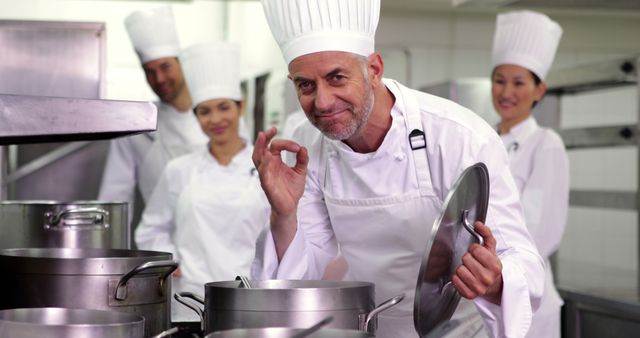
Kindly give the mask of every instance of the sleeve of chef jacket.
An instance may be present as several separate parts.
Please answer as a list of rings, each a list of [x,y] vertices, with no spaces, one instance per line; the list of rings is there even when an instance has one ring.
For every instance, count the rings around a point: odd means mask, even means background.
[[[132,214],[135,188],[136,184],[136,167],[134,150],[131,144],[131,138],[124,138],[116,139],[111,141],[98,196],[98,200],[105,201],[123,201],[128,203],[129,209],[129,218]]]
[[[142,218],[135,232],[135,241],[139,249],[168,252],[172,253],[175,260],[179,261],[180,257],[178,255],[172,236],[175,226],[175,214],[177,199],[177,192],[172,189],[172,183],[176,183],[177,179],[172,179],[175,174],[172,175],[173,170],[172,161],[167,166],[153,191],[142,215]]]
[[[524,337],[530,327],[532,316],[539,306],[544,286],[544,264],[534,245],[525,225],[518,191],[510,171],[507,155],[503,145],[496,134],[480,149],[478,159],[487,165],[490,176],[490,195],[486,223],[491,229],[497,243],[496,250],[502,264],[503,289],[501,302],[499,306],[492,303],[481,297],[474,299],[475,303],[487,325],[494,337]]]
[[[569,192],[569,167],[568,160],[564,145],[558,135],[549,130],[545,130],[544,137],[533,154],[531,170],[526,183],[522,192],[522,200],[527,227],[533,238],[542,258],[549,258],[559,247],[566,224],[568,208]]]

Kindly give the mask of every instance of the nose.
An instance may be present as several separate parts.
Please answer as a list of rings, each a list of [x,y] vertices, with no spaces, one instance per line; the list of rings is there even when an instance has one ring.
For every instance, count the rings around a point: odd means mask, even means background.
[[[332,107],[334,103],[334,97],[330,89],[322,85],[318,85],[316,89],[314,104],[316,109],[320,112],[329,111]]]

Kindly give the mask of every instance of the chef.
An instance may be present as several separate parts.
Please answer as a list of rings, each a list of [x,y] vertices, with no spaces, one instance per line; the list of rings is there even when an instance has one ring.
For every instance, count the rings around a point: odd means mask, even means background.
[[[450,189],[463,170],[477,162],[485,162],[490,173],[491,189],[486,225],[476,221],[475,228],[485,239],[485,245],[471,245],[452,281],[462,296],[473,300],[490,333],[497,337],[523,337],[529,328],[533,312],[537,309],[542,294],[544,270],[543,263],[525,227],[518,192],[510,172],[507,154],[496,132],[472,112],[450,101],[412,90],[393,80],[383,78],[384,65],[381,56],[374,49],[374,37],[380,10],[380,0],[319,0],[302,2],[294,0],[262,0],[267,21],[288,65],[289,77],[294,83],[300,103],[308,118],[322,133],[305,148],[290,140],[273,139],[276,129],[260,133],[256,141],[253,159],[259,172],[262,186],[271,205],[270,232],[257,250],[252,272],[255,278],[319,279],[339,248],[347,264],[346,279],[375,282],[377,303],[403,292],[406,300],[379,316],[378,337],[415,337],[412,314],[414,296],[419,267],[434,222]],[[296,152],[296,164],[290,168],[280,158],[281,151]]]
[[[207,140],[191,110],[191,97],[184,80],[180,63],[177,58],[180,49],[171,7],[164,6],[134,12],[125,19],[125,26],[145,73],[148,84],[161,101],[153,103],[157,106],[157,132],[138,135],[112,140],[102,180],[98,200],[133,202],[136,185],[145,203],[147,203],[159,177],[168,161],[203,146]]]
[[[560,337],[560,313],[562,302],[554,285],[549,258],[559,247],[566,224],[569,192],[568,160],[564,145],[560,137],[551,129],[539,126],[531,111],[546,91],[545,78],[553,61],[562,33],[561,27],[544,14],[530,11],[515,11],[498,15],[493,45],[492,97],[494,106],[501,119],[497,129],[508,151],[511,170],[522,199],[526,224],[545,263],[545,286],[540,308],[534,315],[532,325],[527,337]]]
[[[203,294],[204,283],[213,281],[232,280],[239,275],[249,275],[257,235],[267,226],[270,209],[251,158],[253,146],[238,133],[243,105],[240,88],[239,45],[224,42],[194,45],[181,53],[180,58],[185,74],[185,78],[192,94],[194,106],[193,111],[202,130],[208,136],[209,142],[194,152],[171,161],[167,166],[151,197],[135,234],[136,243],[140,249],[171,252],[179,263],[179,268],[174,275],[176,292],[187,291]],[[183,306],[173,306],[174,320],[185,320]]]

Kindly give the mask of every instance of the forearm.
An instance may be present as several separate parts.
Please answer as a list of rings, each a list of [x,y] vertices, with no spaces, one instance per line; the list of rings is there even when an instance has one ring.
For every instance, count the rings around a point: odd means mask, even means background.
[[[270,219],[271,223],[271,231],[279,263],[281,261],[285,253],[296,235],[297,227],[297,213],[295,212],[287,214],[281,214],[276,211],[272,211]]]

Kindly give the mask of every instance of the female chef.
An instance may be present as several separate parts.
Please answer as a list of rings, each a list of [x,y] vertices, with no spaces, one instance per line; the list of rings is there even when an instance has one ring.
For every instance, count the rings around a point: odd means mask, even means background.
[[[549,263],[549,258],[559,247],[566,223],[568,204],[568,161],[564,145],[560,137],[552,129],[540,127],[532,115],[532,109],[546,91],[545,77],[553,61],[562,33],[561,27],[545,15],[530,11],[517,11],[498,15],[493,45],[492,97],[494,106],[501,118],[498,131],[509,153],[510,167],[521,196],[527,226],[546,265],[545,288],[540,307],[535,314],[527,337],[560,337],[560,309],[563,302],[553,284],[552,272]]]
[[[171,252],[180,265],[174,276],[174,288],[175,292],[188,291],[202,294],[205,282],[220,280],[232,280],[239,275],[248,275],[255,250],[255,241],[260,231],[266,227],[270,213],[270,207],[260,185],[259,179],[251,159],[253,148],[238,132],[242,109],[239,67],[239,45],[223,42],[196,45],[186,49],[179,56],[194,105],[193,110],[202,129],[209,139],[208,145],[197,151],[174,160],[169,163],[145,210],[141,221],[135,233],[136,244],[142,249]],[[173,307],[173,320],[185,320],[184,316],[189,310],[178,305]]]

